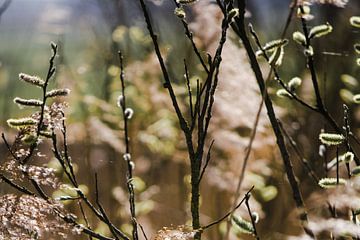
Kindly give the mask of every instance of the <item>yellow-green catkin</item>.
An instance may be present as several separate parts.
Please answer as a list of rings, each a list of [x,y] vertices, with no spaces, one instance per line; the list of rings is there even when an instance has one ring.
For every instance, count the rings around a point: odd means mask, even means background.
[[[272,51],[279,47],[284,46],[288,44],[288,39],[277,39],[279,40],[274,40],[267,43],[265,45],[263,48],[264,51]]]
[[[349,163],[353,161],[354,159],[354,153],[350,152],[347,152],[341,156],[343,160],[345,163]]]
[[[360,54],[360,43],[356,43],[358,44],[354,44],[354,49],[357,54]]]
[[[176,9],[175,7],[174,13],[178,18],[183,19],[187,16],[186,15],[185,10],[181,7],[177,7]]]
[[[297,77],[292,78],[289,82],[288,85],[288,86],[292,92],[296,90],[302,83],[302,82],[301,78]]]
[[[357,79],[352,76],[348,74],[342,74],[340,77],[342,82],[344,83],[346,87],[350,88],[354,88],[358,87],[359,84],[358,83]]]
[[[30,84],[40,87],[43,87],[45,82],[39,77],[37,76],[32,76],[24,73],[20,73],[19,75],[19,79]]]
[[[233,225],[237,226],[240,231],[247,234],[252,234],[254,233],[254,229],[252,225],[252,223],[241,218],[241,217],[234,216],[233,215],[232,220]]]
[[[292,36],[294,41],[301,45],[306,46],[306,38],[303,33],[302,33],[298,31],[294,32]]]
[[[313,27],[310,31],[309,36],[310,40],[312,38],[317,38],[328,34],[332,32],[333,28],[328,22],[327,24],[320,25]]]
[[[360,28],[360,16],[352,16],[350,19],[350,23],[353,27]]]
[[[18,128],[32,126],[37,124],[37,121],[35,119],[31,118],[20,118],[18,119],[8,119],[7,122],[8,125],[13,128]]]
[[[354,167],[351,171],[351,175],[354,176],[360,176],[360,166],[358,166]]]
[[[285,98],[290,98],[291,100],[292,96],[286,89],[280,89],[278,90],[277,90],[276,94],[278,97]]]
[[[357,104],[360,104],[360,94],[357,94],[353,96],[353,102]]]
[[[331,188],[337,187],[339,185],[344,185],[346,184],[346,180],[342,178],[336,179],[338,178],[323,178],[319,180],[318,185],[321,187],[326,189]],[[339,183],[338,181],[339,179]]]
[[[177,3],[186,5],[191,4],[192,4],[198,1],[199,0],[177,0]]]
[[[338,145],[342,143],[345,139],[345,137],[341,134],[323,133],[322,132],[319,136],[320,141],[324,144],[327,145]]]
[[[25,99],[17,97],[15,98],[14,99],[14,103],[25,106],[36,107],[38,107],[42,105],[43,103],[42,101],[35,99]]]
[[[55,89],[50,91],[49,90],[46,94],[46,97],[56,97],[67,96],[70,92],[70,90],[68,89]]]
[[[230,10],[228,14],[228,21],[232,21],[233,19],[239,15],[239,10],[238,8],[234,8]]]
[[[280,66],[282,63],[285,51],[284,52],[284,48],[285,47],[281,46],[275,49],[275,50],[272,54],[269,59],[269,64],[272,66]]]

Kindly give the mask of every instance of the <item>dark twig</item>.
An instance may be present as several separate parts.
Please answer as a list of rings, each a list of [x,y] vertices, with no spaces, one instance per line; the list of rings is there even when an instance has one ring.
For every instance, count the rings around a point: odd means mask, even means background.
[[[322,100],[318,83],[316,72],[315,68],[314,61],[312,54],[309,54],[307,57],[307,61],[308,65],[311,75],[312,82],[316,97],[317,107],[321,111],[325,111],[325,107]],[[301,17],[301,19],[303,30],[306,40],[306,48],[312,47],[311,46],[311,44],[308,32],[306,21],[304,17]],[[299,7],[302,15],[306,14],[305,13],[303,6],[301,6]]]
[[[37,124],[36,139],[31,145],[29,150],[29,154],[23,159],[21,161],[22,164],[26,164],[30,159],[32,155],[38,144],[38,139],[40,135],[40,133],[43,127],[44,116],[47,98],[48,98],[47,94],[47,87],[51,78],[55,73],[56,70],[54,66],[55,57],[56,57],[58,49],[58,47],[55,43],[51,43],[52,53],[53,53],[49,61],[49,66],[46,78],[43,85],[41,86],[42,90],[42,103],[40,107],[40,118]]]
[[[185,34],[188,38],[192,46],[194,52],[198,58],[203,68],[206,72],[208,74],[209,74],[209,70],[199,51],[193,38],[193,34],[190,30],[188,26],[188,24],[185,19],[181,19],[181,21],[183,25],[185,32]],[[172,1],[175,3],[176,7],[181,7],[181,4],[179,3],[175,0]]]
[[[248,191],[240,202],[230,211],[229,212],[219,219],[207,225],[202,227],[202,228],[200,229],[205,230],[211,227],[220,223],[230,216],[230,215],[238,209],[246,199],[248,195],[254,188],[254,186],[252,186]]]
[[[185,76],[186,84],[188,92],[189,102],[190,114],[191,118],[195,118],[194,113],[192,99],[192,93],[190,81],[189,76],[188,68],[186,62],[185,58],[184,60],[184,64]]]
[[[132,234],[134,240],[138,240],[138,233],[136,217],[135,206],[135,196],[134,187],[132,182],[133,174],[133,168],[134,164],[131,159],[130,150],[129,134],[128,125],[128,121],[130,117],[126,104],[125,87],[124,71],[123,60],[123,56],[121,52],[119,52],[120,70],[120,78],[122,91],[122,95],[120,101],[119,99],[119,104],[122,110],[123,116],[124,125],[125,149],[124,159],[127,164],[127,174],[126,178],[129,195],[129,199],[131,218],[132,223],[133,227]]]
[[[143,226],[139,223],[138,224],[145,239],[146,240],[148,240],[148,238],[144,230]]]
[[[307,160],[303,155],[296,143],[295,141],[289,134],[284,127],[280,120],[278,120],[280,126],[284,135],[288,140],[291,146],[294,150],[299,159],[304,166],[308,172],[308,173],[312,178],[315,182],[317,184],[319,180],[319,178],[314,171]]]
[[[253,233],[256,239],[259,240],[261,239],[259,237],[256,229],[256,225],[255,220],[251,211],[249,203],[249,200],[251,196],[251,194],[247,194],[245,200],[245,204],[247,208],[249,216],[251,220],[251,221],[254,231]]]
[[[36,196],[35,193],[31,192],[30,190],[25,187],[19,185],[14,182],[13,181],[2,174],[0,174],[0,179],[12,187],[25,194],[28,195]]]
[[[268,94],[264,94],[264,102],[267,109],[268,116],[270,121],[277,140],[277,144],[279,148],[284,164],[285,170],[293,193],[293,197],[297,207],[302,210],[302,214],[300,215],[300,219],[306,222],[307,220],[307,214],[304,207],[304,203],[302,197],[295,175],[287,148],[286,147],[285,141],[278,122],[276,116],[273,106],[272,102]],[[235,18],[235,23],[238,31],[238,35],[243,43],[247,53],[250,60],[250,64],[253,70],[258,84],[261,92],[267,92],[266,86],[262,74],[260,67],[258,63],[250,42],[246,31],[244,15],[245,13],[245,0],[239,0],[237,1],[240,12],[239,17]]]
[[[339,147],[337,147],[336,150],[336,179],[338,185],[339,183]]]
[[[200,181],[199,181],[203,174],[201,171],[205,142],[212,114],[212,109],[214,101],[214,95],[217,87],[219,70],[221,62],[221,55],[226,39],[227,31],[229,27],[229,19],[227,19],[227,14],[225,14],[222,23],[222,28],[220,40],[213,59],[208,55],[209,68],[207,68],[194,44],[193,45],[195,53],[199,58],[207,74],[206,80],[202,86],[197,80],[197,88],[196,99],[193,110],[190,109],[191,115],[190,128],[179,107],[170,79],[168,72],[161,54],[156,34],[154,32],[144,0],[139,0],[141,5],[147,27],[148,28],[163,75],[164,79],[164,86],[168,91],[177,116],[179,121],[180,127],[184,134],[186,142],[190,162],[191,174],[191,202],[192,226],[194,230],[200,229],[200,216],[199,212],[200,198]],[[195,239],[201,239],[201,232],[199,231],[195,234]],[[188,36],[191,41],[192,35],[186,30]],[[185,29],[187,29],[187,24],[184,20],[183,22]],[[190,81],[187,82],[188,92],[190,87]],[[185,73],[187,76],[187,69],[185,69]],[[197,131],[194,133],[195,127]]]
[[[116,232],[113,227],[113,226],[103,207],[100,202],[99,197],[98,180],[97,173],[95,173],[95,195],[96,203],[99,209],[105,220],[105,222],[108,226],[109,229],[115,238],[116,239],[118,240],[119,238],[117,236]]]
[[[199,178],[199,183],[200,183],[204,174],[209,163],[211,159],[211,150],[215,141],[213,139],[209,147],[206,158],[205,165],[204,165]]]

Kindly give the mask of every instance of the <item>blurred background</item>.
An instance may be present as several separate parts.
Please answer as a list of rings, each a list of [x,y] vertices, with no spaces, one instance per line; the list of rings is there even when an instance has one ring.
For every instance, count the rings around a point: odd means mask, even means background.
[[[135,178],[138,219],[150,237],[163,226],[190,225],[189,200],[189,166],[184,140],[167,93],[162,87],[162,77],[144,21],[138,1],[119,0],[13,0],[0,18],[0,130],[10,136],[14,136],[14,132],[6,127],[6,120],[15,117],[23,117],[32,113],[32,109],[20,109],[11,101],[16,96],[37,98],[40,93],[17,80],[20,72],[46,77],[50,53],[49,43],[53,41],[59,45],[59,55],[56,61],[57,73],[52,86],[71,88],[71,95],[64,100],[68,103],[67,118],[70,150],[80,181],[89,193],[89,198],[94,198],[94,172],[99,174],[101,200],[115,224],[128,233],[131,229],[125,179],[125,162],[121,159],[124,150],[121,111],[116,106],[116,99],[120,93],[119,68],[117,51],[122,50],[125,59],[128,103],[135,113],[130,123],[131,149],[135,165]],[[208,144],[214,139],[213,157],[202,184],[201,220],[204,225],[224,215],[231,208],[244,156],[260,101],[256,83],[239,40],[231,31],[224,52],[220,82]],[[327,4],[314,4],[311,8],[314,19],[308,22],[310,27],[328,22],[334,27],[333,33],[314,42],[316,66],[324,99],[329,110],[341,125],[343,116],[342,104],[347,103],[351,110],[351,121],[355,134],[360,121],[360,111],[351,103],[352,95],[360,91],[357,80],[360,72],[355,63],[353,44],[359,40],[359,32],[349,25],[350,16],[359,14],[360,4],[359,0],[350,0],[344,7],[335,6],[338,1]],[[251,206],[260,213],[259,232],[263,239],[286,239],[292,235],[299,235],[302,231],[298,221],[290,189],[283,170],[282,161],[276,147],[273,134],[263,110],[241,193],[255,185]],[[174,14],[175,4],[168,0],[153,0],[147,2],[155,28],[159,35],[163,52],[183,108],[188,107],[183,76],[183,58],[189,63],[193,87],[196,88],[196,79],[202,80],[205,76],[184,33],[181,23]],[[274,82],[269,82],[270,92],[277,106],[277,111],[287,129],[319,176],[324,176],[323,162],[318,153],[318,135],[322,128],[328,128],[321,117],[288,100],[279,99],[275,94],[279,86]],[[249,4],[247,21],[252,23],[263,43],[280,38],[289,10],[290,0],[251,0]],[[185,8],[190,27],[194,32],[195,41],[203,51],[212,53],[217,43],[221,24],[221,15],[214,1],[201,0]],[[315,103],[310,79],[302,49],[291,40],[285,51],[285,61],[278,71],[285,82],[296,76],[303,78],[303,84],[298,93],[309,102]],[[320,189],[312,181],[295,156],[293,162],[310,214],[318,212],[316,198],[320,203],[321,196],[313,195]],[[223,238],[226,227],[225,223],[206,231],[204,239],[214,240]],[[285,37],[291,39],[292,31],[301,30],[300,21],[295,16]],[[90,219],[95,229],[108,235],[107,226]],[[232,229],[231,239],[247,239],[247,236]],[[56,162],[50,157],[38,161],[56,168]],[[66,202],[68,209],[77,213],[77,206]],[[245,208],[238,210],[237,214],[247,217]],[[266,76],[268,69],[266,62],[261,62]],[[54,192],[54,196],[64,194],[59,190]],[[7,154],[2,145],[2,157]],[[7,192],[1,185],[1,193]],[[59,171],[58,176],[66,180]]]

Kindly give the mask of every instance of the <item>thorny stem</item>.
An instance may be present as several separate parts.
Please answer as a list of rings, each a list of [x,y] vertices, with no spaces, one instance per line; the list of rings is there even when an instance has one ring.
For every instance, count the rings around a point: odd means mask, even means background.
[[[129,199],[131,218],[133,227],[132,231],[132,235],[134,240],[138,240],[138,233],[136,217],[135,208],[135,198],[134,187],[132,182],[133,178],[133,163],[130,156],[130,143],[128,126],[128,122],[129,118],[126,112],[126,105],[125,86],[124,71],[123,60],[123,56],[121,52],[119,52],[120,70],[120,77],[122,92],[122,100],[120,101],[120,105],[122,109],[124,124],[125,149],[125,153],[124,158],[127,164],[127,184],[129,195]]]

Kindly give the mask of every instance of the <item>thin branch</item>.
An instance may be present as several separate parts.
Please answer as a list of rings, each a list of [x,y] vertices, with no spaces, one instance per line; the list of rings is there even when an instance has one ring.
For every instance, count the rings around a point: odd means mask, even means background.
[[[188,68],[186,62],[185,58],[184,60],[184,64],[185,76],[186,83],[188,94],[189,100],[190,116],[192,119],[195,118],[194,113],[192,99],[192,94],[190,81],[189,76]]]
[[[193,34],[190,30],[188,26],[188,24],[185,19],[181,19],[181,21],[183,25],[185,32],[185,34],[189,40],[192,46],[194,52],[198,58],[203,68],[206,72],[208,74],[209,74],[209,70],[199,51],[193,38]],[[173,1],[177,8],[181,7],[181,4],[179,3],[175,0],[173,0]]]
[[[42,87],[41,85],[42,91],[42,103],[40,107],[40,117],[39,121],[37,125],[36,136],[36,141],[32,144],[31,144],[28,155],[23,159],[21,161],[22,164],[26,164],[30,159],[33,154],[34,151],[38,145],[38,139],[43,126],[44,116],[47,98],[48,98],[47,94],[47,87],[51,78],[55,73],[56,70],[54,66],[55,57],[56,57],[58,49],[58,47],[55,43],[51,42],[52,53],[53,53],[49,61],[49,66],[46,78],[44,83]]]
[[[297,102],[309,109],[313,111],[318,111],[318,109],[305,102],[301,99],[292,91],[289,88],[282,80],[279,75],[277,70],[272,64],[271,67],[274,72],[275,76],[275,78],[282,87],[286,90],[288,94],[290,94],[293,99]],[[263,48],[258,37],[251,24],[249,26],[250,32],[255,40],[256,43],[260,50],[262,51],[263,55],[267,62],[269,62],[269,58],[266,52]]]
[[[13,181],[2,174],[0,174],[0,179],[12,187],[25,194],[28,195],[36,196],[35,193],[31,192],[30,190],[25,187],[19,185],[14,182]]]
[[[316,97],[317,107],[321,111],[325,111],[325,107],[322,100],[320,91],[317,78],[314,62],[313,56],[310,53],[307,57],[308,68],[309,68],[311,75],[312,82]],[[301,21],[303,29],[304,34],[306,39],[306,48],[312,47],[311,46],[311,44],[308,32],[308,30],[305,18],[303,17],[301,17]],[[303,6],[301,6],[299,7],[302,15],[306,14],[305,13]]]
[[[209,147],[206,158],[205,164],[201,172],[199,179],[199,183],[200,183],[204,174],[209,163],[211,159],[211,150],[215,141],[213,139]]]
[[[116,239],[118,240],[119,238],[117,236],[116,232],[113,227],[113,226],[103,207],[100,202],[99,197],[98,180],[97,173],[95,173],[95,195],[96,203],[100,211],[104,217],[106,221],[105,223],[106,223],[109,229],[115,238]]]
[[[301,152],[299,148],[293,138],[291,137],[282,124],[280,120],[278,120],[279,124],[284,135],[288,140],[288,141],[298,157],[308,172],[308,173],[312,178],[315,182],[317,184],[319,180],[319,178],[309,164],[309,163],[305,158]]]
[[[133,166],[134,164],[131,159],[130,151],[129,132],[128,127],[129,113],[127,113],[125,90],[124,68],[123,63],[123,56],[121,52],[119,52],[120,70],[120,77],[122,92],[121,101],[120,99],[119,104],[122,109],[124,125],[125,151],[124,158],[127,164],[127,184],[129,195],[129,199],[131,218],[132,223],[133,227],[132,234],[134,240],[138,240],[138,234],[136,218],[135,202],[135,198],[134,187],[132,182],[133,174]]]
[[[148,240],[148,238],[144,230],[143,226],[139,223],[138,224],[145,239],[146,240]]]
[[[254,186],[252,186],[248,191],[240,202],[230,211],[229,212],[219,219],[205,226],[201,227],[201,230],[205,230],[211,227],[220,223],[230,216],[230,215],[238,209],[246,199],[248,194],[254,189]]]
[[[305,210],[302,195],[297,182],[288,151],[286,147],[285,141],[279,125],[277,119],[273,106],[272,102],[268,94],[264,94],[264,102],[267,109],[267,113],[277,140],[277,144],[279,148],[283,161],[285,169],[293,194],[293,198],[295,202],[297,207],[304,212],[299,216],[301,220],[307,222],[307,214]],[[247,53],[250,60],[250,64],[252,68],[256,78],[259,87],[261,92],[267,92],[266,86],[262,74],[260,67],[258,63],[250,42],[246,31],[244,15],[245,13],[245,0],[238,0],[238,5],[240,12],[240,16],[235,18],[235,22],[238,30],[238,35],[242,41]]]
[[[254,229],[254,232],[253,233],[256,239],[259,240],[260,240],[260,239],[257,232],[256,227],[255,219],[254,218],[251,211],[249,203],[249,200],[251,196],[252,195],[248,194],[246,195],[245,204],[247,208],[248,212],[248,213],[250,217],[253,229]]]

